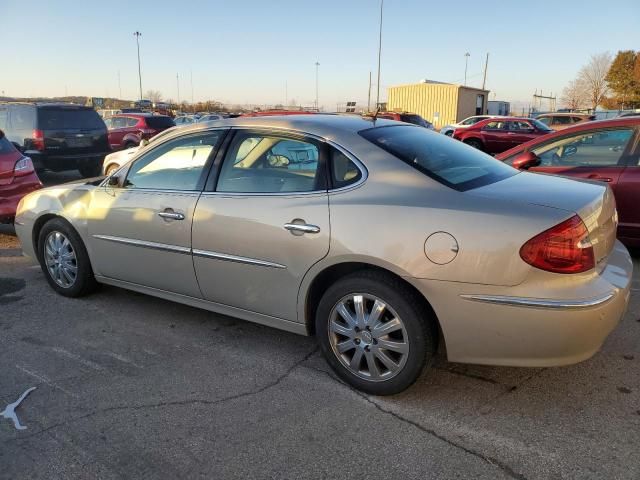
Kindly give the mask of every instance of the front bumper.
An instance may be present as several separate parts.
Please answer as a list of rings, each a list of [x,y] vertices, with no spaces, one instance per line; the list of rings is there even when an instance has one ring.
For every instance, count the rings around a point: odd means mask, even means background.
[[[545,283],[533,281],[514,287],[503,287],[414,279],[410,280],[432,304],[441,325],[449,361],[455,362],[528,367],[546,367],[572,364],[588,359],[599,350],[609,334],[625,314],[629,300],[633,266],[629,253],[618,240],[601,271],[572,279],[571,276],[553,275],[554,279]]]

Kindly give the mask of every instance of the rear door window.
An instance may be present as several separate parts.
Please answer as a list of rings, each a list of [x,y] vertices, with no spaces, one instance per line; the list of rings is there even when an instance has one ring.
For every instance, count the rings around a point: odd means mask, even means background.
[[[38,108],[38,120],[39,128],[43,130],[62,129],[104,129],[105,125],[103,120],[95,110],[86,108],[81,109],[75,108]]]
[[[483,128],[483,130],[490,130],[494,131],[499,130],[507,130],[507,122],[501,121],[491,121],[486,124]]]
[[[490,184],[517,174],[517,171],[486,154],[464,144],[450,139],[443,135],[433,135],[426,129],[410,126],[386,126],[364,130],[358,133],[363,137],[394,156],[442,184],[460,191],[464,191]]]

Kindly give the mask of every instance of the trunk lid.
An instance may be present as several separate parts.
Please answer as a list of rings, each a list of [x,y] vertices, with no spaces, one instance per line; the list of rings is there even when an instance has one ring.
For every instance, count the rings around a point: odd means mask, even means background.
[[[589,237],[593,246],[596,263],[600,262],[607,257],[614,247],[618,220],[614,196],[608,185],[601,182],[571,179],[552,175],[523,172],[506,179],[465,193],[509,202],[516,210],[518,204],[534,204],[564,210],[569,214],[579,214],[589,232]]]
[[[38,129],[43,131],[45,152],[54,155],[68,155],[102,153],[110,151],[106,126],[98,114],[92,108],[74,105],[62,106],[42,107],[38,109]]]

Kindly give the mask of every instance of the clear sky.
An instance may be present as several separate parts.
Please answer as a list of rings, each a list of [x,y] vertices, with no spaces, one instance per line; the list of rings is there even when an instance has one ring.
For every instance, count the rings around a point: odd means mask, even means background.
[[[143,91],[153,89],[174,100],[178,98],[176,73],[180,80],[180,99],[191,100],[191,71],[195,101],[211,99],[232,103],[283,103],[286,95],[300,104],[312,105],[315,97],[315,61],[319,61],[319,104],[334,110],[337,102],[356,101],[366,103],[370,70],[376,82],[379,0],[181,0],[131,1],[2,0],[0,92],[10,96],[60,96],[64,95],[119,96],[118,71],[123,98],[138,98],[138,84],[134,30],[142,31],[141,46]],[[535,89],[559,93],[594,52],[640,49],[640,0],[470,1],[386,0],[384,7],[381,97],[386,98],[386,86],[416,82],[424,78],[461,84],[464,78],[465,52],[469,52],[468,84],[480,87],[485,53],[490,52],[487,85],[492,92],[490,99],[529,102]]]

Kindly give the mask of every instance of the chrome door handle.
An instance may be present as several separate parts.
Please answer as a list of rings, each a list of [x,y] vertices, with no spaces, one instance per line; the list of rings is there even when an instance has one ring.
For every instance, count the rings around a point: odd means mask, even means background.
[[[320,227],[310,224],[296,224],[288,223],[284,225],[285,229],[292,232],[296,232],[316,234],[320,232]]]
[[[166,211],[161,211],[163,212],[158,212],[158,216],[159,216],[165,219],[178,220],[184,220],[185,218],[184,214],[174,212]]]

